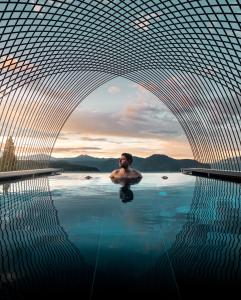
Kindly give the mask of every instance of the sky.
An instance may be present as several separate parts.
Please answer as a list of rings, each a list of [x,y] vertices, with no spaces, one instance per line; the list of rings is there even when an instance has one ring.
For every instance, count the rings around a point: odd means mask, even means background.
[[[57,157],[73,157],[83,154],[98,157],[118,157],[123,152],[128,152],[135,156],[143,157],[147,157],[153,154],[164,154],[178,159],[185,158],[193,158],[189,144],[181,127],[175,117],[167,107],[151,93],[139,85],[132,82],[126,79],[120,77],[112,80],[104,84],[82,101],[66,122],[57,140],[53,151],[52,156]]]

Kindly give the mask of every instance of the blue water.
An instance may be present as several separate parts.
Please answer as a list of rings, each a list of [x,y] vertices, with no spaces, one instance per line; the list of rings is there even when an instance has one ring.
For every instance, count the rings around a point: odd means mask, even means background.
[[[167,295],[171,299],[186,298],[191,295],[190,284],[200,294],[211,286],[215,295],[225,286],[234,288],[241,278],[240,258],[241,248],[240,234],[241,230],[240,185],[233,183],[204,178],[197,178],[179,173],[166,173],[168,180],[162,179],[163,173],[144,173],[143,179],[137,184],[131,185],[127,193],[132,195],[128,202],[123,200],[123,191],[121,185],[112,183],[108,173],[66,173],[57,176],[37,178],[0,185],[1,225],[1,259],[0,263],[1,269],[0,290],[2,299],[32,299],[39,294],[43,297],[61,295],[65,293],[70,297],[76,291],[83,299],[99,299],[103,296],[107,299],[119,296],[127,299],[142,295],[153,298]],[[91,175],[92,179],[86,180],[85,175]]]
[[[93,178],[89,180],[83,179],[85,175],[75,174],[74,173],[50,179],[50,187],[54,204],[58,211],[59,220],[68,235],[69,239],[78,247],[88,263],[94,263],[99,242],[100,244],[101,259],[98,264],[106,268],[111,266],[122,256],[122,267],[134,273],[139,272],[169,247],[174,241],[176,235],[187,220],[187,214],[190,209],[193,193],[195,178],[178,173],[167,174],[169,181],[161,179],[161,174],[145,173],[144,177],[139,184],[130,186],[135,198],[131,202],[123,203],[119,196],[120,185],[115,185],[110,181],[108,173],[98,174],[92,174]],[[129,269],[130,257],[133,269]]]

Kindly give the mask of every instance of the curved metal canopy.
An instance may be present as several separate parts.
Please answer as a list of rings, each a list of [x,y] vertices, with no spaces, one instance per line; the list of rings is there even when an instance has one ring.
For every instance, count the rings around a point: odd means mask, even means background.
[[[48,0],[10,0],[0,2],[0,115],[0,141],[2,153],[9,137],[13,137],[16,155],[27,158],[23,168],[42,167],[48,164],[46,159],[51,153],[58,135],[67,119],[83,99],[102,84],[118,76],[134,81],[149,90],[173,112],[186,134],[193,152],[194,158],[203,163],[210,163],[218,169],[227,169],[240,170],[240,115],[241,51],[240,46],[241,30],[240,26],[241,14],[241,6],[239,0],[202,0],[196,1],[174,0],[170,1],[114,0],[85,1],[71,0],[60,1]],[[39,165],[33,165],[30,159],[34,154],[39,161]],[[11,167],[5,164],[5,171]]]

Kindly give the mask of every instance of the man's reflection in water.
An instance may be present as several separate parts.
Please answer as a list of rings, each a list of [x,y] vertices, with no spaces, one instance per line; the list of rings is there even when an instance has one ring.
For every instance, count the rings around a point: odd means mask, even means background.
[[[119,194],[120,198],[122,201],[124,203],[132,201],[134,199],[134,195],[132,190],[130,188],[131,185],[138,184],[141,180],[143,178],[123,178],[119,177],[121,178],[111,178],[112,182],[116,184],[121,184],[122,186],[120,187]]]
[[[122,187],[121,187],[119,192],[120,198],[122,201],[122,202],[126,203],[124,202],[129,202],[133,200],[134,196],[133,192],[130,188],[130,185],[126,185]]]

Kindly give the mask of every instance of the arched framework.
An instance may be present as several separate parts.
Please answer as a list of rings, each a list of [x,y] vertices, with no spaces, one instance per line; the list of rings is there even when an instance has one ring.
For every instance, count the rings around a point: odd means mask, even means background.
[[[239,0],[209,0],[189,1],[181,0],[157,1],[105,0],[101,1],[57,0],[10,0],[0,2],[0,84],[1,92],[0,115],[0,145],[3,154],[9,137],[13,138],[16,155],[25,159],[21,168],[47,167],[49,157],[62,127],[75,108],[94,90],[106,82],[118,76],[122,76],[143,86],[157,96],[175,115],[187,136],[195,159],[201,162],[210,163],[214,168],[240,170],[240,82],[240,67],[241,7]],[[5,161],[4,170],[8,170],[9,161]],[[34,164],[31,160],[32,155],[38,160]]]

